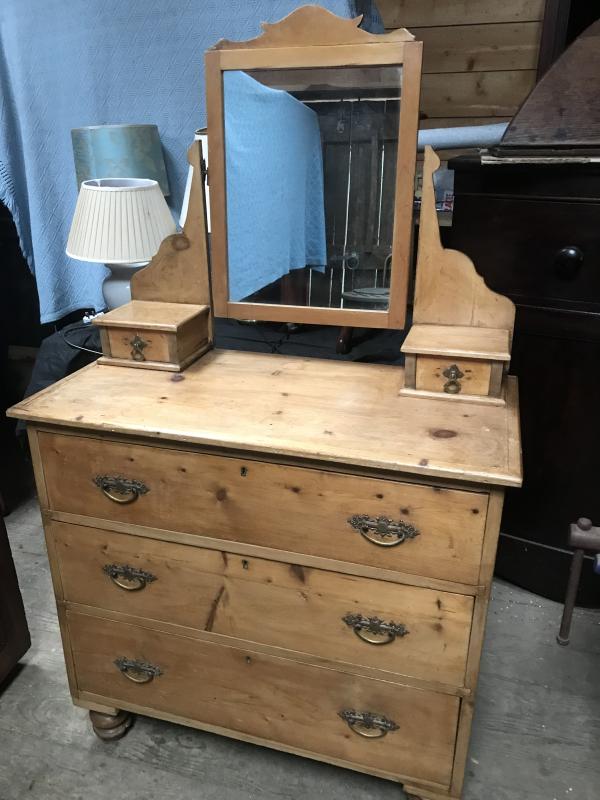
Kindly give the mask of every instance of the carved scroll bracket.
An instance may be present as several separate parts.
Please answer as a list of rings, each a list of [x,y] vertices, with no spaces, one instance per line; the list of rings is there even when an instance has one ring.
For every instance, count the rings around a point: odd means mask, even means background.
[[[510,299],[489,289],[470,258],[464,253],[442,247],[435,204],[433,175],[440,165],[440,160],[431,147],[426,147],[423,171],[423,183],[413,319],[414,324],[467,326],[508,330],[512,336],[516,308]]]
[[[209,261],[207,239],[203,160],[201,142],[195,140],[188,152],[188,160],[193,169],[188,210],[183,232],[174,234],[164,239],[158,251],[148,266],[134,274],[131,281],[131,289],[132,299],[138,300],[210,305],[209,272]]]

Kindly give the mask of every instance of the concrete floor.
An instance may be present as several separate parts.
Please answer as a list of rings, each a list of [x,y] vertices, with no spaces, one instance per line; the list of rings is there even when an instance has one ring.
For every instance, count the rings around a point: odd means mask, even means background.
[[[310,800],[321,797],[333,800],[403,800],[404,796],[396,784],[156,720],[141,717],[121,742],[101,743],[91,732],[86,713],[70,704],[39,512],[35,501],[30,501],[6,519],[33,642],[19,672],[0,695],[0,800],[134,800]],[[576,611],[571,647],[561,648],[554,644],[561,610],[559,605],[496,581],[490,612],[464,800],[593,800],[600,797],[600,612],[581,610]]]

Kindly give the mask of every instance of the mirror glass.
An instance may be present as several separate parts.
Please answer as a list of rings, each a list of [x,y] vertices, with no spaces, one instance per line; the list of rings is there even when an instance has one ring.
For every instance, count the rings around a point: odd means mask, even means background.
[[[388,309],[402,72],[402,66],[223,71],[229,301],[369,310]]]

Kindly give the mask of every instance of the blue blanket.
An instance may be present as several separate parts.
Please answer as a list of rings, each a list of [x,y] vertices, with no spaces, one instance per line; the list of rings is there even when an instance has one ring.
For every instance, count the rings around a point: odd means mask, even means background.
[[[296,268],[308,265],[323,267],[327,262],[322,153],[319,123],[315,112],[286,92],[268,87],[241,71],[230,71],[223,75],[227,196],[229,300],[241,300]]]
[[[295,0],[35,0],[2,0],[0,7],[0,197],[14,216],[24,254],[36,277],[43,323],[53,321],[77,309],[103,307],[101,285],[106,272],[105,266],[69,260],[64,251],[77,194],[70,133],[72,127],[117,123],[155,123],[159,128],[172,192],[169,201],[176,212],[181,205],[187,170],[186,152],[196,129],[205,125],[203,57],[205,50],[221,38],[246,39],[260,34],[260,21],[277,21],[302,3]],[[345,17],[353,13],[352,0],[322,0],[320,4]]]

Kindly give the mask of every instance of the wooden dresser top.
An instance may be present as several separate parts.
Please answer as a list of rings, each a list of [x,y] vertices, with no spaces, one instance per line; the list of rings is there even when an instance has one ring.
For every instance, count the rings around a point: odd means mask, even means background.
[[[180,375],[158,371],[92,364],[13,407],[8,414],[26,421],[108,433],[132,435],[258,453],[496,485],[519,486],[522,479],[517,387],[515,378],[509,378],[506,407],[402,396],[397,393],[403,382],[403,368],[213,349]]]

